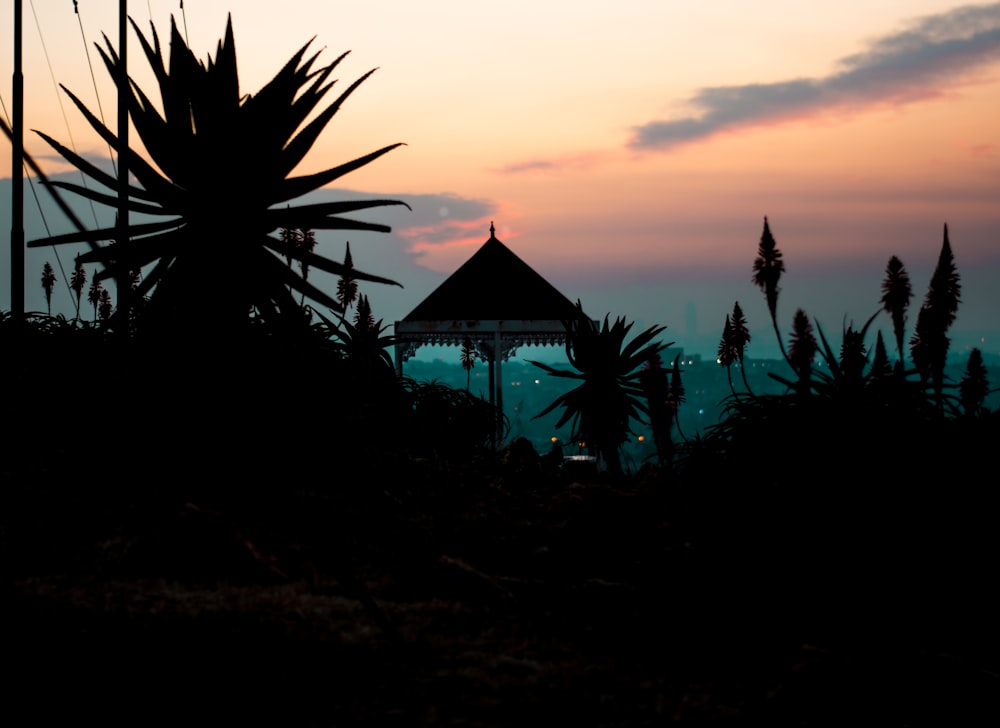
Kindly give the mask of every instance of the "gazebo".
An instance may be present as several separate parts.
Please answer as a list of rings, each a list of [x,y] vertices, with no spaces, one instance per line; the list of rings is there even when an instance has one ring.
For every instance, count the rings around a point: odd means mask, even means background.
[[[396,373],[402,374],[404,364],[421,345],[461,346],[468,344],[477,357],[489,363],[489,398],[503,417],[503,404],[501,371],[502,363],[514,355],[519,347],[530,345],[564,345],[566,340],[566,322],[581,316],[581,310],[495,237],[495,227],[491,221],[489,239],[460,267],[400,321],[395,322]],[[501,438],[501,422],[497,423],[497,444]]]

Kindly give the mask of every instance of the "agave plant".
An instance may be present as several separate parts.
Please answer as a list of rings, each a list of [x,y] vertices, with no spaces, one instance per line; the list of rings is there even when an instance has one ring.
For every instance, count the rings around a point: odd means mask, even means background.
[[[540,418],[561,407],[563,412],[556,426],[560,427],[573,420],[574,438],[583,438],[593,443],[609,473],[616,476],[622,473],[620,448],[629,434],[631,421],[648,413],[643,389],[640,383],[641,367],[673,343],[657,343],[656,338],[665,330],[665,326],[653,325],[625,342],[633,326],[620,317],[611,325],[607,315],[601,326],[585,316],[577,303],[579,314],[576,319],[566,322],[567,332],[566,352],[573,370],[558,369],[537,361],[530,362],[553,376],[578,380],[580,385],[562,394],[533,419]]]
[[[137,183],[128,187],[129,211],[162,219],[131,225],[128,240],[115,241],[116,229],[110,228],[59,235],[30,242],[28,247],[87,242],[94,248],[79,258],[106,266],[97,276],[126,280],[130,271],[150,268],[131,296],[140,299],[149,294],[142,324],[157,331],[198,328],[198,321],[210,322],[213,333],[245,327],[251,313],[268,322],[303,321],[302,309],[292,291],[334,310],[341,310],[339,303],[281,260],[297,261],[302,271],[314,268],[339,276],[345,267],[270,233],[279,230],[360,230],[388,232],[389,226],[342,217],[346,213],[382,206],[406,204],[396,200],[337,201],[293,206],[286,203],[332,182],[401,145],[393,144],[313,175],[290,176],[347,98],[374,71],[370,70],[309,119],[336,82],[329,78],[346,53],[327,65],[317,67],[318,52],[306,57],[311,42],[304,45],[256,95],[240,92],[231,16],[214,58],[199,62],[172,21],[168,63],[154,26],[149,40],[129,19],[158,82],[162,113],[131,79],[119,91],[126,99],[131,120],[151,161],[127,147],[68,89],[63,89],[94,129],[115,149]],[[114,191],[118,180],[44,133],[38,132],[54,149],[92,179]],[[105,205],[118,205],[117,196],[72,183],[51,183]],[[106,49],[97,47],[111,77],[118,83],[121,59],[105,36]],[[354,270],[350,274],[357,279],[391,284],[395,281]]]

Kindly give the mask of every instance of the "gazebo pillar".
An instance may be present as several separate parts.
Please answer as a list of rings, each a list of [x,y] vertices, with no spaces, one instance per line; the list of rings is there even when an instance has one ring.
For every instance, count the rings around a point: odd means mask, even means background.
[[[494,331],[493,354],[492,368],[496,371],[491,377],[494,381],[492,387],[496,394],[496,408],[497,416],[494,449],[499,449],[503,443],[503,421],[504,417],[503,394],[502,361],[505,353],[501,346],[501,335],[500,326],[497,326]]]

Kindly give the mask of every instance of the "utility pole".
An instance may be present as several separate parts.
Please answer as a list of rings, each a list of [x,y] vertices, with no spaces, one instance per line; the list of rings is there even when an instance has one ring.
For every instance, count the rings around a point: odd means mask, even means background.
[[[118,212],[116,222],[116,241],[120,249],[124,249],[129,235],[128,193],[128,171],[127,154],[129,138],[127,51],[127,0],[119,0],[119,49],[120,63],[117,81],[118,95]],[[131,305],[130,272],[124,269],[119,262],[116,275],[120,326],[122,335],[126,337],[128,330],[129,309]]]
[[[23,151],[23,85],[22,62],[22,0],[14,0],[14,55],[12,117],[13,148],[12,163],[12,223],[10,239],[11,253],[11,315],[19,322],[24,318],[24,281],[25,251],[23,213],[24,202]]]

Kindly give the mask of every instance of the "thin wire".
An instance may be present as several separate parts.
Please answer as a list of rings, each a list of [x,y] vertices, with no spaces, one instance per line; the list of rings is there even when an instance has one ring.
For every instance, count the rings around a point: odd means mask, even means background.
[[[186,13],[184,9],[184,4],[183,0],[180,0],[179,6],[182,16],[184,26],[185,38],[185,42],[190,48],[190,42],[188,36],[188,31],[187,24]]]
[[[77,16],[82,41],[92,81],[100,117],[103,124],[106,124],[95,75],[89,51],[89,47],[82,22],[82,16],[79,11],[77,0],[73,0],[74,7],[74,11]],[[117,171],[116,160],[110,143],[108,149],[113,171],[117,177]]]
[[[51,237],[51,231],[43,208],[40,201],[35,184],[26,160],[21,163],[27,179],[47,236]],[[72,301],[73,296],[73,292],[70,286],[57,247],[51,246],[68,292]],[[12,128],[11,120],[2,96],[0,96],[0,107],[7,122],[7,126]],[[12,180],[12,184],[16,184],[16,180]]]
[[[33,0],[29,0],[36,27],[43,52],[45,56],[53,86],[55,90],[70,142],[70,146],[75,152],[76,149],[68,119],[52,66],[35,8]],[[100,227],[97,217],[93,201],[89,201],[92,214],[94,218],[94,223],[96,227]],[[81,169],[80,173],[84,188],[87,187],[86,177]]]

